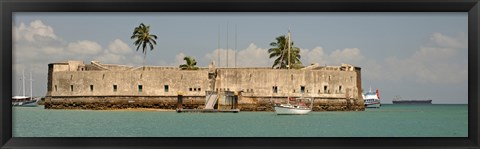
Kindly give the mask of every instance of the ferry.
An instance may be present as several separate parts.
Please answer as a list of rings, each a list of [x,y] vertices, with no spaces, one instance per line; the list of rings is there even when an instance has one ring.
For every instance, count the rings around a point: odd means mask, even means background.
[[[371,88],[370,91],[364,94],[362,94],[364,100],[364,104],[366,108],[377,108],[381,107],[381,105],[378,89],[374,92],[371,91]]]

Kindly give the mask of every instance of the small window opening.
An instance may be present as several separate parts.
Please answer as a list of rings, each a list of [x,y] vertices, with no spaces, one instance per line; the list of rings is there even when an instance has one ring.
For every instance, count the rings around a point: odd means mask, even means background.
[[[197,91],[197,88],[194,88],[194,91]]]
[[[339,86],[339,92],[342,93],[342,86]]]
[[[201,91],[201,88],[198,88],[198,91]]]
[[[93,91],[94,87],[93,85],[90,85],[90,91]]]
[[[328,87],[326,86],[324,86],[324,93],[328,93],[327,92]]]
[[[72,93],[73,91],[73,85],[70,85],[70,89]]]
[[[278,93],[278,87],[277,86],[274,86],[272,87],[273,93]]]
[[[116,92],[117,92],[117,85],[113,85],[113,91]]]
[[[189,91],[192,91],[192,88],[189,88]]]
[[[57,91],[57,85],[55,85],[55,91]]]
[[[138,85],[138,92],[142,92],[143,88],[143,86],[142,85]]]
[[[169,92],[169,85],[164,85],[164,92]]]
[[[305,86],[301,86],[301,91],[299,92],[304,93],[305,93]]]

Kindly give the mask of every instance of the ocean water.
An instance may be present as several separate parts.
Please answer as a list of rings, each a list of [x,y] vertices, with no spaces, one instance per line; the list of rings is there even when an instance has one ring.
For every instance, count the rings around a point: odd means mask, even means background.
[[[307,115],[276,115],[272,112],[209,113],[185,113],[150,111],[105,111],[83,110],[51,110],[41,107],[13,107],[12,111],[13,115],[13,137],[20,137],[468,137],[468,105],[383,105],[378,109],[368,109],[358,112],[312,112]]]

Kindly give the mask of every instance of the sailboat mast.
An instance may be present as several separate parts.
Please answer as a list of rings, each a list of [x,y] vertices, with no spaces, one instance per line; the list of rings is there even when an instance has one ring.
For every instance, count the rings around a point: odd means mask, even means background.
[[[229,51],[228,46],[228,20],[227,22],[227,31],[226,44],[226,48],[227,46],[226,51],[226,66],[228,69],[228,49]]]
[[[22,70],[22,82],[23,84],[22,89],[23,95],[25,98],[25,79],[24,70]]]
[[[218,63],[217,61],[218,65],[217,67],[220,67],[220,26],[219,24],[218,33],[218,45],[217,49],[218,51],[217,50],[218,56]]]
[[[33,83],[32,76],[32,72],[30,72],[30,98],[34,99],[33,98],[33,88],[32,83],[33,85],[32,81]]]

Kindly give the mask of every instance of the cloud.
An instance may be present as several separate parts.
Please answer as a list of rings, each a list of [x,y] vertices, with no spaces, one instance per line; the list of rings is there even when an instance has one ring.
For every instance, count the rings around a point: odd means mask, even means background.
[[[181,65],[185,63],[184,58],[186,55],[184,53],[180,53],[176,55],[175,58],[175,63],[173,63],[173,66],[177,66]]]
[[[456,49],[467,48],[468,44],[467,36],[464,34],[463,33],[461,34],[457,37],[456,38],[444,35],[440,33],[433,33],[430,38],[429,37],[431,43],[429,44],[431,45],[439,47],[452,48]]]
[[[92,41],[84,40],[80,40],[82,41],[72,42],[74,43],[69,43],[66,48],[68,51],[73,53],[74,54],[94,55],[102,51],[102,47],[97,43]]]
[[[14,33],[13,35],[15,40],[25,40],[29,42],[33,42],[38,40],[40,38],[50,38],[57,41],[57,37],[54,33],[53,27],[45,25],[41,20],[36,20],[31,22],[28,26],[21,22],[19,26],[14,28]]]
[[[305,49],[301,49],[300,53],[302,57],[302,61],[304,65],[307,65],[317,63],[321,65],[340,65],[343,63],[355,64],[359,62],[364,59],[364,57],[361,53],[360,49],[356,48],[346,48],[341,50],[339,49],[333,51],[329,54],[325,52],[325,50],[321,47],[319,46],[312,49],[313,50]]]
[[[468,80],[468,61],[465,59],[459,59],[459,57],[467,58],[467,55],[459,55],[461,50],[466,50],[467,46],[467,38],[460,36],[455,38],[438,33],[433,33],[429,38],[430,40],[422,45],[408,57],[402,59],[395,56],[390,56],[378,61],[374,60],[364,64],[362,71],[368,80],[379,80],[395,82],[406,81],[413,81],[422,83],[445,84],[456,84]]]
[[[267,49],[260,48],[258,47],[253,43],[251,43],[247,48],[238,50],[237,53],[237,67],[270,67],[273,63],[273,59],[269,59]],[[235,51],[232,49],[217,49],[209,53],[205,54],[205,58],[209,61],[215,61],[215,65],[218,67],[220,63],[220,68],[221,67],[226,67],[227,65],[227,50],[228,52],[228,66],[230,67],[234,67],[235,65]],[[220,56],[220,62],[219,64],[218,61],[219,54]]]
[[[126,44],[126,43],[119,39],[115,39],[114,41],[110,43],[108,50],[113,53],[116,54],[128,54],[134,51]]]
[[[104,63],[115,64],[136,65],[140,64],[143,62],[143,58],[140,56],[136,55],[132,55],[133,51],[125,42],[119,39],[115,39],[108,45],[108,49],[104,49],[102,53],[97,57],[94,59]]]

